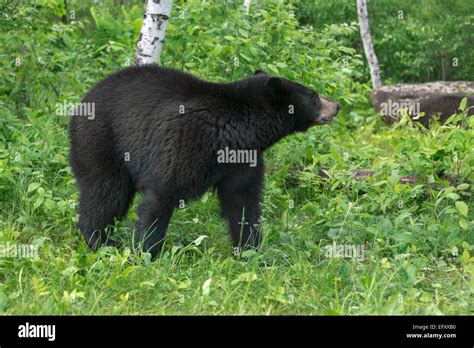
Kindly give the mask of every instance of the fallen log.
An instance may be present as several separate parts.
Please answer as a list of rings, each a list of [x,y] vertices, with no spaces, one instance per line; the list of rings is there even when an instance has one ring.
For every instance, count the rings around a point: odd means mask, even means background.
[[[464,97],[468,98],[467,106],[474,106],[474,82],[464,81],[440,81],[418,84],[409,84],[387,85],[374,89],[371,95],[371,100],[376,111],[381,114],[386,122],[390,125],[394,124],[400,118],[401,110],[406,109],[409,116],[427,127],[430,120],[433,116],[440,114],[440,122],[444,122],[452,115],[459,112],[458,108],[461,101]],[[468,111],[469,116],[474,114],[474,108]],[[418,117],[421,112],[425,112],[425,116]]]
[[[362,180],[376,175],[377,173],[373,170],[359,169],[357,170],[351,170],[349,174],[342,174],[342,176],[351,177],[357,180]],[[410,175],[401,176],[399,179],[399,183],[406,184],[414,184],[423,182],[427,183],[427,178],[418,176],[414,174],[408,174]],[[464,182],[469,183],[466,181],[460,180],[460,178],[450,175],[446,175],[439,173],[438,176],[441,180],[446,180],[452,185],[456,186]],[[328,168],[318,168],[318,176],[325,179],[329,179],[331,177],[327,174]]]

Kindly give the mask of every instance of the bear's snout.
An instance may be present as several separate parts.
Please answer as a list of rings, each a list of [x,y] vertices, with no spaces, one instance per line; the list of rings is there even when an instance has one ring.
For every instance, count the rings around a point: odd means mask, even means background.
[[[321,104],[319,116],[317,119],[317,124],[322,124],[329,123],[337,114],[342,107],[339,103],[320,97],[320,106]]]

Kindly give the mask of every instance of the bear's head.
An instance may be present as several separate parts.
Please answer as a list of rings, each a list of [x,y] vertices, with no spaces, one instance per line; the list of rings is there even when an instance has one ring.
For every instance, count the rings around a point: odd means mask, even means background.
[[[311,89],[298,83],[282,78],[272,76],[262,70],[257,70],[253,76],[265,76],[265,92],[267,97],[271,100],[273,105],[277,105],[281,112],[286,113],[291,117],[295,118],[294,126],[294,131],[301,132],[315,125],[323,125],[331,122],[341,108],[340,104],[325,98],[321,97]]]

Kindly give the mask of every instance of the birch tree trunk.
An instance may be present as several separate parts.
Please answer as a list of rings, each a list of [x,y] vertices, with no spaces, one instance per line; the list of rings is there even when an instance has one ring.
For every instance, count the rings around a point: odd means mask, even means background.
[[[368,19],[367,0],[357,0],[357,9],[360,27],[361,37],[365,53],[369,66],[373,88],[376,89],[382,86],[380,75],[380,71],[377,57],[375,53],[370,32]]]
[[[167,25],[172,6],[172,0],[148,0],[146,7],[140,35],[137,43],[135,57],[135,64],[139,65],[155,63],[155,62],[159,63]]]
[[[250,10],[250,7],[252,0],[244,0],[244,5],[246,13],[248,14]]]

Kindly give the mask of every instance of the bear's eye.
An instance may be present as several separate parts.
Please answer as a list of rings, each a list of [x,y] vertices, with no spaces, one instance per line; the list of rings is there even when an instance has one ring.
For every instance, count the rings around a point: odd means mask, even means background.
[[[316,94],[314,94],[313,97],[313,103],[318,106],[319,106],[320,102],[320,99],[318,95]]]

